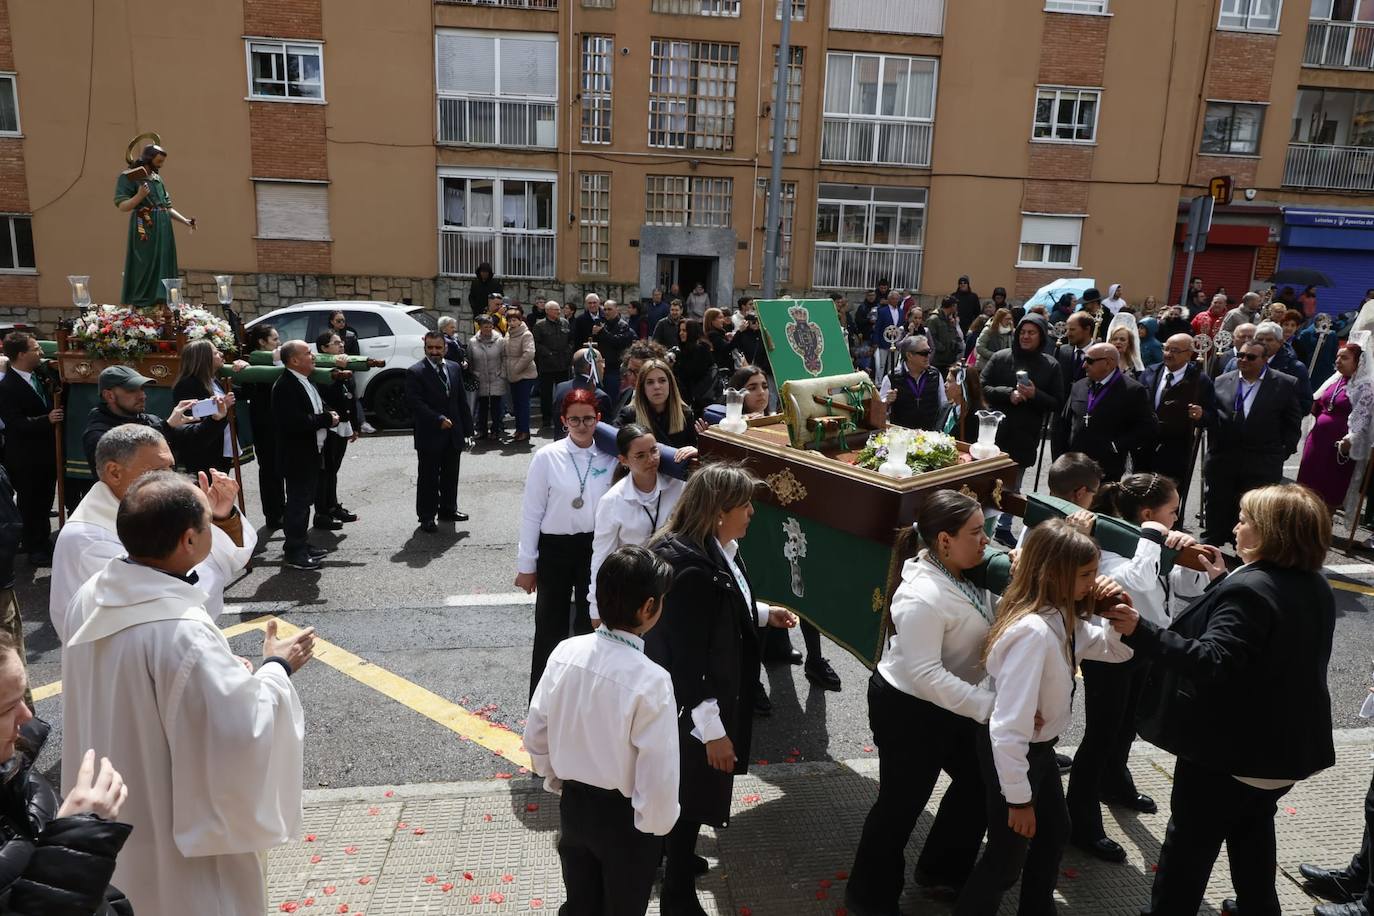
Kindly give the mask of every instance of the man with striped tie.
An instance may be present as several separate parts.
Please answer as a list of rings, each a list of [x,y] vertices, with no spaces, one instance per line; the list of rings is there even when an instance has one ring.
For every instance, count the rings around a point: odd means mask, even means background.
[[[406,399],[413,417],[413,438],[418,461],[416,508],[420,528],[427,533],[437,532],[436,519],[448,522],[466,522],[469,516],[457,510],[457,489],[461,454],[467,439],[474,434],[473,423],[463,388],[461,371],[457,365],[445,359],[446,341],[438,331],[430,331],[424,337],[425,358],[411,366],[406,373]]]

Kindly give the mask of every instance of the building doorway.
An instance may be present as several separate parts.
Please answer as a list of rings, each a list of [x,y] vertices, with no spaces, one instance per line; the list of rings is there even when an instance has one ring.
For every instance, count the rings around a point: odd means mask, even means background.
[[[658,259],[658,284],[669,291],[674,283],[678,285],[683,299],[690,295],[696,284],[700,283],[714,301],[719,260],[715,257],[707,257],[660,255]],[[722,305],[713,301],[713,305]]]

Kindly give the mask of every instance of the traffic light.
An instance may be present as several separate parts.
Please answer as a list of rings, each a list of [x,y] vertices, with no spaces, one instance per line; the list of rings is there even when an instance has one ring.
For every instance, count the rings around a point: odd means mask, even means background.
[[[1209,186],[1209,194],[1216,205],[1229,205],[1232,201],[1234,187],[1232,176],[1218,176],[1210,179]]]

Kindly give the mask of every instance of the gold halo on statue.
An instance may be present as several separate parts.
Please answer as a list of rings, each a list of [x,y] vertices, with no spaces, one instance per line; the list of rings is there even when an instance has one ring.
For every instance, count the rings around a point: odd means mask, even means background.
[[[162,142],[160,136],[155,132],[146,132],[138,135],[131,140],[126,150],[126,164],[131,167],[139,160],[135,155],[136,150],[141,151],[143,145],[140,141],[149,140],[153,145],[161,146]]]

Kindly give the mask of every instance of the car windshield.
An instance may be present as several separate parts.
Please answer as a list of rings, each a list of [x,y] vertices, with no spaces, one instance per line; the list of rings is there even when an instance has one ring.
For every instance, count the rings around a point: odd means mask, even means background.
[[[427,330],[434,331],[438,331],[438,324],[437,319],[426,310],[422,308],[410,310],[407,314],[414,319],[424,325]]]

